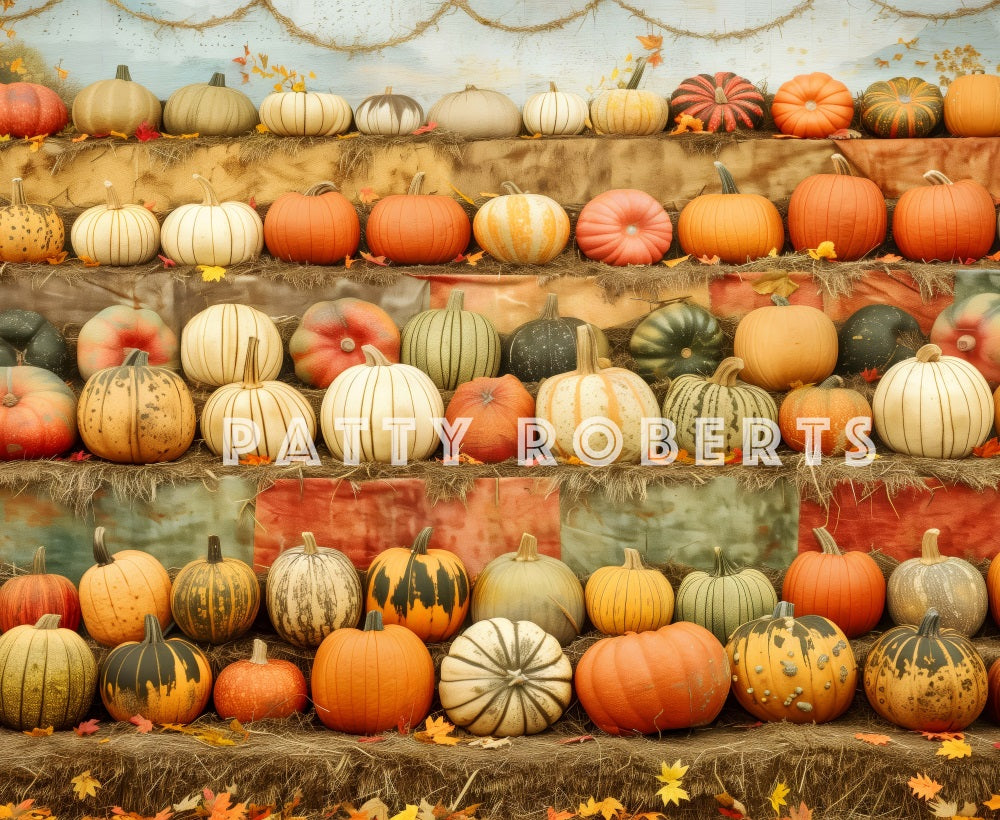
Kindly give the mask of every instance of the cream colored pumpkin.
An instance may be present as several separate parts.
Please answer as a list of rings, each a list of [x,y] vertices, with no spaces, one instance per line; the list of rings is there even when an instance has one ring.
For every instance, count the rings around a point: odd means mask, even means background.
[[[72,107],[72,120],[77,131],[92,135],[107,135],[114,130],[131,136],[144,122],[154,131],[160,127],[162,107],[156,95],[143,85],[133,81],[127,65],[118,65],[115,78],[95,82],[87,86],[76,94]]]
[[[263,223],[257,212],[246,203],[234,201],[220,202],[208,180],[196,173],[192,176],[204,190],[204,202],[181,205],[168,214],[161,229],[161,243],[165,254],[177,264],[192,265],[230,266],[248,261],[259,256],[263,247]]]
[[[444,418],[444,404],[438,389],[426,374],[411,365],[391,363],[378,349],[370,345],[364,345],[365,363],[348,368],[336,377],[327,389],[320,409],[320,422],[324,440],[334,458],[346,460],[345,450],[350,451],[361,462],[392,463],[392,431],[384,428],[383,421],[393,418],[414,420],[415,429],[406,432],[405,459],[409,461],[428,458],[438,447],[440,440],[436,431],[434,419]],[[355,435],[346,429],[337,429],[338,419],[352,420],[360,419],[367,429],[359,429],[357,440],[358,449],[354,450],[350,442],[345,447],[345,438]]]
[[[258,339],[257,357],[260,378],[264,380],[274,379],[279,373],[283,357],[283,348],[280,334],[274,322],[263,312],[247,305],[220,303],[209,307],[194,316],[183,328],[181,339],[181,363],[184,373],[189,380],[217,387],[238,381],[245,371],[247,346],[251,336]]]
[[[170,95],[163,110],[163,124],[166,131],[172,134],[187,134],[196,133],[202,136],[236,136],[253,130],[259,121],[257,109],[251,99],[239,89],[225,87],[225,74],[216,71],[208,83],[197,83],[181,87]]]
[[[518,107],[510,98],[500,92],[479,88],[470,84],[462,91],[446,94],[432,106],[427,117],[428,121],[437,122],[440,128],[454,131],[470,139],[493,139],[514,137],[520,133],[522,121]]]
[[[354,114],[356,126],[362,134],[391,135],[410,134],[424,123],[424,112],[419,103],[411,97],[393,93],[391,86],[386,88],[385,94],[369,96],[359,104]]]
[[[353,113],[349,104],[343,97],[331,93],[284,91],[273,93],[264,98],[259,109],[260,119],[270,132],[282,136],[327,136],[344,133],[349,129],[353,119]]]
[[[147,262],[155,256],[160,246],[160,224],[149,208],[136,204],[122,204],[110,181],[105,181],[107,204],[90,207],[82,212],[73,223],[71,230],[71,243],[77,256],[103,265],[126,266]]]
[[[570,233],[570,219],[560,204],[547,196],[522,192],[513,182],[505,182],[501,185],[509,193],[488,200],[476,213],[473,223],[473,233],[480,246],[495,259],[520,264],[544,264],[557,256],[565,249]]]
[[[603,91],[590,104],[590,121],[596,132],[605,134],[642,136],[658,133],[664,130],[669,118],[670,107],[667,98],[650,91],[639,90],[638,85],[645,67],[645,59],[639,59],[627,86]]]
[[[977,369],[962,358],[943,355],[938,345],[928,344],[918,349],[916,356],[893,365],[879,381],[872,400],[873,418],[876,432],[883,442],[894,451],[909,455],[936,458],[964,458],[989,437],[994,419],[994,400],[987,381]]]
[[[550,86],[548,91],[535,94],[528,98],[522,109],[522,119],[525,127],[529,134],[540,134],[548,136],[577,135],[585,130],[589,114],[587,102],[579,94],[559,91],[554,82],[550,82]]]
[[[202,437],[214,455],[225,455],[226,419],[237,419],[252,422],[260,432],[258,443],[254,451],[243,451],[244,455],[264,456],[273,461],[277,461],[292,422],[297,419],[303,420],[311,442],[315,440],[317,429],[315,415],[307,399],[291,385],[278,381],[261,381],[258,365],[258,339],[252,336],[248,341],[242,382],[224,385],[211,394],[203,408],[200,421]]]
[[[536,415],[553,426],[555,434],[552,450],[553,455],[560,458],[576,457],[593,464],[639,461],[641,454],[641,418],[660,418],[658,402],[651,389],[640,376],[624,368],[599,366],[594,334],[589,325],[581,325],[577,331],[577,368],[573,371],[553,376],[542,382],[536,401]],[[574,448],[574,436],[583,421],[595,419],[595,426],[592,432],[580,434],[580,453]],[[620,438],[620,451],[616,446]]]
[[[546,729],[562,716],[572,697],[572,667],[556,639],[530,621],[513,622],[505,618],[493,618],[475,623],[455,639],[441,665],[439,691],[441,703],[451,721],[475,735],[500,737],[536,734]]]

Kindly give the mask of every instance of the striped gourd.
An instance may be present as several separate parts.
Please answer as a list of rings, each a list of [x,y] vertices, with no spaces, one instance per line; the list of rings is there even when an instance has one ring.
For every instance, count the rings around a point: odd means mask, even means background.
[[[77,256],[102,265],[125,266],[138,264],[151,260],[156,254],[160,245],[160,226],[157,219],[148,208],[137,204],[122,204],[110,181],[105,181],[107,205],[96,205],[82,212],[73,223],[71,231],[71,243]]]
[[[268,571],[266,590],[266,607],[273,626],[283,639],[299,647],[317,647],[329,633],[342,627],[356,627],[362,611],[362,591],[359,577],[349,558],[337,549],[318,546],[312,532],[303,532],[303,545],[283,551],[275,560]]]
[[[60,615],[44,614],[33,625],[25,624],[14,627],[0,636],[0,722],[8,728],[20,731],[49,727],[59,730],[70,728],[86,716],[94,696],[97,678],[97,666],[92,652],[82,637],[72,630],[59,627]]]
[[[670,623],[674,609],[674,592],[669,582],[661,571],[643,566],[640,552],[631,548],[624,548],[624,565],[599,567],[588,579],[585,590],[586,611],[595,628],[608,635],[622,635],[628,632],[640,632],[657,629]]]
[[[444,405],[439,390],[425,373],[410,365],[391,362],[373,345],[362,345],[366,363],[353,366],[341,372],[327,388],[320,410],[320,424],[324,440],[333,457],[347,461],[351,455],[359,462],[392,463],[395,455],[407,461],[428,458],[437,448],[440,442],[434,420],[444,417]],[[406,433],[405,449],[396,455],[393,451],[393,431],[384,426],[387,419],[414,420],[414,428]]]
[[[676,428],[676,440],[678,447],[693,455],[696,451],[696,423],[699,418],[722,419],[724,424],[721,433],[727,452],[742,447],[744,419],[762,418],[777,422],[778,410],[776,403],[764,389],[740,381],[737,377],[744,366],[743,360],[736,357],[730,357],[723,360],[710,378],[695,374],[681,375],[673,381],[663,402],[663,416],[674,421]]]
[[[274,322],[263,312],[247,305],[237,304],[215,304],[200,312],[187,322],[181,334],[181,363],[185,375],[189,380],[217,387],[237,382],[245,372],[249,338],[257,337],[258,376],[264,380],[274,379],[280,371],[283,355],[283,347],[280,334]]]
[[[298,91],[280,91],[268,95],[260,104],[259,112],[261,121],[270,132],[282,136],[328,136],[346,132],[352,123],[353,113],[349,103],[341,96],[329,93]]]
[[[460,384],[478,377],[495,377],[499,370],[501,349],[499,336],[492,322],[481,314],[463,309],[464,291],[451,290],[446,306],[442,309],[432,309],[419,313],[407,322],[401,333],[401,362],[419,369],[428,375],[437,387],[444,390],[453,390]]]
[[[480,207],[473,220],[473,232],[477,242],[485,251],[498,260],[519,264],[544,264],[560,254],[566,246],[570,233],[570,222],[567,213],[555,200],[543,195],[523,192],[513,182],[503,182],[502,186],[508,194],[492,198]]]
[[[973,365],[958,357],[944,356],[937,345],[929,344],[921,347],[914,357],[893,365],[879,381],[872,399],[872,406],[875,429],[882,441],[893,451],[913,456],[937,458],[965,458],[990,435],[994,419],[994,400],[987,381]]]
[[[357,128],[363,134],[391,135],[410,134],[422,125],[425,119],[423,110],[419,103],[411,97],[400,94],[394,94],[391,86],[386,88],[384,94],[373,95],[365,99],[358,105],[354,115]]]
[[[700,625],[711,631],[724,644],[738,626],[772,612],[779,600],[772,584],[761,571],[747,567],[739,568],[728,559],[719,547],[714,547],[715,565],[712,572],[694,571],[685,576],[677,592],[674,615],[676,621],[689,621]]]
[[[306,442],[296,441],[296,434],[288,435],[293,422],[301,425],[297,433],[307,433],[310,441],[314,441],[317,430],[315,414],[308,400],[292,386],[280,381],[260,379],[258,364],[258,339],[252,336],[248,341],[245,367],[242,382],[225,385],[214,391],[205,403],[201,416],[201,432],[206,445],[216,455],[225,455],[228,418],[253,423],[260,434],[255,450],[241,449],[241,454],[252,454],[277,461],[288,438],[299,450]]]
[[[861,105],[861,122],[866,130],[878,137],[887,138],[913,138],[929,136],[943,119],[944,100],[939,87],[916,77],[907,78],[896,77],[886,81],[872,83],[863,94]]]
[[[585,614],[584,591],[580,581],[569,566],[557,558],[539,554],[535,536],[524,532],[516,552],[505,553],[491,560],[478,575],[472,591],[471,610],[474,623],[499,616],[515,621],[531,621],[553,636],[564,646],[580,634]]]
[[[587,102],[580,95],[570,92],[559,91],[554,82],[550,82],[548,91],[535,94],[527,99],[522,108],[522,119],[529,134],[540,134],[547,136],[575,135],[581,133],[585,130],[589,115]]]
[[[441,665],[439,691],[441,703],[451,721],[475,735],[496,737],[530,735],[543,731],[560,718],[572,699],[572,666],[556,639],[534,623],[497,617],[473,624],[453,641]]]
[[[189,637],[196,641],[220,644],[240,637],[252,626],[260,605],[260,590],[256,575],[252,567],[240,559],[223,557],[219,538],[212,534],[209,539],[206,559],[196,559],[186,564],[175,577],[171,591],[171,610],[175,623]]]

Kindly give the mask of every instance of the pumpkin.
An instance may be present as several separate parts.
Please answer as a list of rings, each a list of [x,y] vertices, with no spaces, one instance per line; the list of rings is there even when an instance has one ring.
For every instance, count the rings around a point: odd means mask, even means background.
[[[419,171],[413,178],[407,193],[387,196],[377,201],[370,212],[365,229],[366,241],[372,254],[384,256],[393,262],[404,265],[422,265],[441,264],[452,260],[467,248],[471,235],[471,223],[464,209],[451,196],[419,193],[425,176]]]
[[[730,689],[729,669],[723,645],[707,630],[693,623],[679,622],[653,630],[603,638],[590,646],[577,663],[574,680],[577,696],[588,716],[601,730],[613,735],[649,734],[710,724],[722,710]]]
[[[78,401],[71,388],[56,375],[45,369],[28,366],[0,367],[0,460],[51,458],[65,452],[75,443],[77,436],[76,410]]]
[[[531,135],[540,134],[544,136],[560,136],[581,134],[586,128],[589,114],[587,102],[580,95],[570,92],[559,91],[554,82],[550,82],[548,91],[531,95],[524,103],[521,114],[526,131]]]
[[[931,329],[930,342],[941,348],[942,354],[962,359],[973,365],[986,379],[992,390],[1000,384],[1000,293],[982,293],[954,303],[938,315]]]
[[[523,382],[535,382],[573,369],[576,359],[576,331],[585,321],[574,317],[561,317],[559,313],[557,293],[549,293],[540,316],[515,328],[503,342],[503,353],[504,368]],[[602,354],[608,350],[608,341],[601,330],[594,328]]]
[[[265,380],[274,379],[280,371],[283,357],[283,344],[277,327],[268,315],[248,305],[219,303],[208,307],[191,318],[184,326],[181,337],[181,362],[185,376],[191,381],[217,387],[238,381],[245,371],[249,337],[258,338],[257,350],[259,377]]]
[[[788,390],[795,381],[807,384],[820,382],[832,374],[837,362],[838,340],[836,328],[832,321],[823,311],[808,305],[792,305],[783,297],[772,295],[772,305],[758,308],[745,315],[738,324],[734,338],[734,355],[744,360],[744,367],[740,375],[747,382],[774,391]]]
[[[376,610],[367,614],[363,630],[348,628],[335,631],[326,637],[318,649],[312,666],[311,681],[312,696],[317,715],[326,726],[337,731],[368,736],[389,730],[408,731],[421,723],[429,711],[434,693],[435,674],[433,661],[427,648],[413,632],[399,625],[383,623],[382,613]]]
[[[887,226],[887,209],[884,197],[878,186],[869,179],[853,176],[847,160],[841,154],[832,154],[834,174],[817,174],[807,177],[795,187],[789,202],[788,215],[789,236],[796,251],[818,248],[823,241],[833,242],[837,258],[844,261],[854,261],[862,258],[885,241]]]
[[[882,617],[886,598],[886,581],[876,562],[867,552],[852,550],[842,553],[829,531],[820,527],[812,529],[822,551],[801,551],[788,567],[783,582],[782,599],[791,603],[799,615],[820,615],[834,622],[848,638],[858,637],[874,629]]]
[[[917,349],[911,345],[915,339],[924,339],[918,321],[910,314],[894,305],[872,304],[858,309],[847,318],[838,330],[838,351],[837,372],[844,375],[854,375],[873,369],[881,376],[888,368],[915,355]]]
[[[551,442],[553,454],[563,458],[574,456],[593,464],[639,461],[642,454],[641,419],[659,417],[658,403],[650,388],[637,374],[620,367],[602,367],[598,361],[594,332],[589,325],[581,325],[577,330],[577,364],[574,370],[548,378],[541,384],[536,399],[536,413],[539,418],[550,423],[555,431],[555,440]]]
[[[432,106],[427,116],[428,122],[437,122],[439,128],[456,132],[469,139],[499,139],[517,136],[521,129],[521,114],[517,106],[510,98],[498,91],[478,88],[469,83],[463,91],[447,93]]]
[[[358,105],[354,113],[354,117],[357,128],[362,134],[391,135],[411,134],[424,123],[424,113],[420,104],[411,97],[400,94],[394,94],[391,86],[386,88],[384,94],[369,96]]]
[[[267,643],[255,637],[249,659],[236,660],[224,667],[215,679],[213,690],[214,709],[222,719],[235,719],[244,724],[258,720],[287,718],[296,713],[304,711],[308,702],[306,681],[302,671],[291,661],[268,658],[267,653]]]
[[[171,621],[170,598],[171,584],[168,574],[158,559],[143,551],[127,549],[110,555],[104,541],[105,527],[97,527],[94,532],[93,549],[95,564],[85,571],[79,582],[80,606],[84,625],[89,635],[104,647],[140,639],[145,634],[144,619],[151,612],[164,629]]]
[[[362,612],[362,589],[358,574],[349,558],[341,550],[318,546],[312,532],[303,532],[303,544],[281,552],[268,570],[266,589],[266,605],[271,623],[282,639],[296,646],[307,648],[317,647],[327,635],[338,629],[357,626]]]
[[[677,592],[674,615],[676,621],[691,621],[709,629],[721,643],[725,643],[738,626],[764,616],[777,606],[778,598],[771,581],[759,570],[748,567],[738,567],[727,558],[719,546],[714,548],[714,569],[710,572],[696,570],[685,575]]]
[[[297,377],[311,387],[326,388],[341,373],[349,367],[364,363],[363,346],[367,344],[379,349],[390,362],[399,362],[400,332],[392,318],[377,305],[351,296],[334,300],[317,302],[307,309],[289,342],[289,352],[293,360]]]
[[[46,369],[64,378],[69,376],[71,359],[65,338],[56,326],[38,312],[20,309],[0,310],[0,367],[25,365]]]
[[[824,723],[839,717],[849,708],[854,697],[857,678],[857,666],[853,652],[843,631],[829,619],[818,615],[802,615],[795,617],[793,604],[781,600],[771,615],[755,619],[736,628],[725,647],[733,676],[732,691],[739,704],[754,716],[763,721],[786,720],[793,723]]]
[[[122,204],[111,182],[105,180],[106,205],[95,205],[82,212],[71,225],[71,244],[78,257],[101,265],[126,266],[147,262],[155,256],[160,246],[160,226],[158,220],[148,208],[137,204]]]
[[[474,735],[500,737],[531,735],[545,730],[558,720],[571,702],[573,670],[557,639],[532,620],[513,621],[504,617],[493,617],[473,624],[454,640],[441,664],[438,694],[449,720]]]
[[[197,173],[192,176],[203,188],[204,196],[202,203],[184,204],[171,211],[164,220],[161,230],[161,242],[165,254],[177,264],[187,265],[229,266],[241,264],[259,256],[263,247],[263,224],[255,209],[243,202],[231,201],[220,202],[209,181]]]
[[[498,260],[518,264],[545,264],[560,254],[569,240],[570,224],[566,211],[554,200],[547,196],[523,192],[513,182],[505,182],[501,185],[507,193],[490,199],[479,208],[473,220],[473,233],[481,248]]]
[[[713,74],[698,74],[683,81],[669,98],[674,117],[686,114],[701,120],[705,131],[712,133],[724,129],[727,133],[739,129],[754,130],[760,128],[764,119],[764,98],[759,89],[744,78],[732,72],[717,72]]]
[[[156,724],[187,724],[196,719],[204,710],[212,694],[212,674],[207,656],[197,646],[181,638],[163,639],[160,623],[154,615],[146,614],[144,622],[144,633],[141,641],[130,641],[119,644],[104,659],[100,666],[98,680],[100,694],[105,707],[116,721],[127,721],[137,714]]]
[[[988,693],[986,710],[991,720],[995,723],[1000,723],[1000,658],[991,664],[988,671]]]
[[[680,214],[677,227],[679,241],[685,253],[694,256],[718,256],[723,263],[741,264],[766,256],[773,250],[780,252],[784,245],[784,224],[774,204],[761,195],[740,193],[731,174],[720,162],[713,163],[722,181],[722,193],[700,194],[686,204]]]
[[[771,106],[771,114],[777,128],[782,133],[803,138],[826,138],[837,131],[848,127],[853,119],[854,101],[850,91],[842,82],[821,71],[797,76],[781,85],[775,94]]]
[[[452,551],[428,547],[433,528],[426,527],[417,535],[412,547],[393,547],[380,552],[372,562],[367,572],[366,611],[380,610],[385,623],[405,626],[426,642],[444,641],[455,634],[462,626],[470,605],[470,584],[468,575],[460,558]]]
[[[234,640],[249,630],[256,617],[260,602],[260,588],[253,568],[240,559],[223,557],[219,538],[213,535],[208,537],[208,551],[205,559],[196,559],[185,564],[174,579],[171,589],[171,610],[174,621],[184,634],[196,641],[219,644]]]
[[[616,266],[655,264],[661,260],[670,247],[673,231],[669,216],[661,204],[646,192],[635,189],[613,189],[602,192],[588,201],[580,211],[575,228],[575,240],[581,252],[589,258]]]
[[[848,448],[847,428],[852,420],[863,417],[868,419],[870,431],[872,410],[868,400],[858,391],[844,387],[843,378],[833,374],[818,384],[801,386],[790,391],[783,399],[778,412],[778,423],[782,438],[786,445],[799,452],[806,452],[809,439],[807,428],[798,427],[799,420],[808,420],[811,426],[816,420],[828,421],[828,429],[822,430],[812,427],[814,437],[818,432],[818,439],[812,438],[812,446],[824,455],[842,455]]]
[[[133,308],[123,305],[113,305],[104,309],[91,318],[82,326],[77,339],[77,365],[81,376],[86,380],[102,369],[121,365],[131,350],[142,350],[147,353],[150,365],[176,370],[180,369],[179,346],[177,336],[155,311],[144,308]]]
[[[360,244],[360,222],[353,204],[339,191],[333,182],[325,181],[312,185],[301,194],[289,192],[280,195],[270,206],[263,220],[264,241],[269,252],[275,257],[291,262],[327,265],[338,263],[353,255]]]
[[[12,137],[21,138],[53,134],[62,130],[67,124],[69,116],[66,106],[57,93],[44,85],[28,82],[13,82],[0,85],[0,134],[8,134]]]
[[[303,91],[277,91],[264,98],[259,107],[260,121],[270,132],[280,136],[329,136],[345,133],[350,128],[353,118],[353,112],[347,100],[337,94]]]
[[[958,76],[949,84],[944,97],[943,108],[943,119],[948,132],[957,136],[982,137],[991,137],[1000,135],[1000,76],[989,74],[977,69],[968,74]]]
[[[214,72],[208,83],[197,83],[184,86],[171,93],[163,109],[163,127],[170,134],[185,134],[196,133],[202,136],[223,136],[234,137],[253,130],[259,121],[257,110],[250,98],[240,90],[226,87],[224,73]]]
[[[673,380],[663,402],[663,417],[673,420],[676,429],[675,440],[679,448],[693,454],[699,451],[699,418],[722,419],[722,429],[718,432],[722,436],[724,450],[729,451],[743,447],[745,421],[749,419],[767,419],[777,422],[778,408],[771,396],[762,388],[739,381],[737,377],[744,366],[743,360],[736,357],[729,357],[721,362],[710,377],[684,373]]]
[[[417,314],[404,325],[401,335],[401,362],[418,368],[429,375],[435,385],[442,390],[452,390],[462,383],[481,376],[494,377],[499,372],[501,350],[499,335],[491,321],[481,314],[463,309],[464,294],[462,290],[454,289],[449,294],[448,301],[443,309],[433,308]]]
[[[257,434],[256,442],[248,442],[245,448],[240,448],[240,454],[264,457],[273,462],[281,459],[293,442],[311,447],[317,432],[315,414],[309,401],[291,385],[278,381],[261,379],[258,364],[258,339],[250,336],[242,381],[217,388],[203,405],[200,421],[201,434],[208,449],[215,455],[221,455],[230,460],[233,455],[233,421],[248,425]],[[308,442],[297,441],[303,434],[308,435]],[[255,445],[252,450],[248,449],[251,443]]]
[[[988,606],[987,585],[978,569],[968,561],[957,557],[941,556],[938,545],[939,529],[932,528],[925,531],[921,546],[921,556],[903,561],[894,569],[889,578],[887,590],[888,609],[894,624],[919,624],[925,611],[932,607],[938,612],[941,626],[971,638],[980,629],[986,617]]]
[[[863,94],[861,102],[861,122],[864,128],[876,137],[885,138],[917,138],[929,136],[942,121],[944,102],[939,87],[916,77],[907,78],[896,77],[889,80],[872,83]]]
[[[927,732],[952,732],[964,730],[981,714],[987,701],[988,679],[985,664],[972,642],[962,634],[940,626],[939,614],[932,607],[924,615],[919,625],[900,625],[883,633],[870,648],[866,657],[863,679],[864,691],[873,709],[883,718],[906,729]]]
[[[629,343],[629,350],[636,364],[636,371],[649,382],[658,381],[669,378],[673,379],[685,374],[710,374],[717,368],[723,357],[724,334],[720,323],[709,311],[698,305],[685,301],[676,301],[658,308],[647,315],[633,330]]]
[[[523,533],[518,549],[493,558],[481,571],[472,590],[471,607],[472,621],[478,622],[496,619],[533,623],[565,647],[581,633],[585,611],[583,586],[571,568],[559,559],[538,553],[536,537],[528,533]]]
[[[438,447],[439,439],[435,420],[444,416],[444,405],[440,393],[434,383],[424,372],[410,365],[390,362],[379,350],[370,345],[363,345],[362,350],[365,357],[364,364],[352,366],[337,376],[327,389],[320,410],[320,424],[324,440],[332,455],[346,463],[370,462],[399,463],[428,458]],[[395,434],[385,423],[388,419],[399,419],[404,426],[411,418],[414,424],[405,435],[401,452],[396,453]],[[359,420],[356,426],[347,425],[345,420]]]
[[[670,105],[667,99],[653,92],[638,89],[646,64],[646,58],[640,58],[636,62],[628,82],[624,88],[615,88],[603,91],[597,95],[590,105],[590,120],[596,133],[619,135],[646,136],[663,131],[669,118]]]
[[[27,731],[36,728],[54,730],[68,729],[84,719],[92,704],[97,678],[97,665],[90,647],[75,631],[59,626],[60,614],[44,614],[34,623],[15,626],[0,636],[0,722],[9,729]]]
[[[898,199],[892,221],[893,238],[903,256],[914,261],[942,261],[947,262],[981,258],[988,253],[993,243],[997,228],[997,218],[992,196],[985,186],[972,179],[953,182],[939,171],[931,170],[922,175],[931,185],[906,190]]]
[[[970,363],[956,357],[944,356],[938,346],[930,344],[921,347],[914,357],[892,366],[882,377],[871,400],[875,430],[882,441],[892,450],[908,455],[935,458],[964,458],[989,437],[994,419],[994,401],[987,381]]]
[[[63,249],[65,237],[64,225],[55,208],[50,205],[26,203],[20,176],[12,179],[12,191],[10,203],[0,207],[0,262],[43,262],[50,258],[58,257]]]
[[[45,559],[46,549],[40,545],[35,552],[30,573],[11,577],[0,588],[0,631],[7,632],[17,626],[31,624],[47,613],[60,616],[62,626],[74,632],[79,625],[81,618],[79,595],[76,587],[71,580],[62,575],[47,572]]]
[[[488,463],[500,462],[518,456],[518,419],[529,419],[535,416],[535,400],[515,375],[507,374],[498,378],[480,377],[458,385],[444,412],[447,422],[454,426],[459,419],[470,418],[470,424],[461,442],[460,451],[477,460]]]
[[[183,379],[172,370],[148,365],[148,354],[142,350],[132,350],[121,366],[105,368],[92,375],[83,387],[77,407],[77,423],[82,442],[95,456],[119,463],[148,464],[175,460],[185,453],[195,437],[196,420],[192,396]]]
[[[588,578],[585,589],[586,612],[593,626],[602,633],[609,635],[622,635],[628,632],[641,632],[658,629],[670,623],[674,608],[674,591],[661,571],[644,566],[639,552],[631,548],[624,548],[624,565],[599,567]]]
[[[72,107],[72,120],[77,132],[93,135],[109,135],[113,130],[130,136],[145,123],[151,130],[158,130],[161,121],[162,107],[156,95],[144,86],[133,81],[127,65],[118,65],[115,78],[91,83],[76,94]]]

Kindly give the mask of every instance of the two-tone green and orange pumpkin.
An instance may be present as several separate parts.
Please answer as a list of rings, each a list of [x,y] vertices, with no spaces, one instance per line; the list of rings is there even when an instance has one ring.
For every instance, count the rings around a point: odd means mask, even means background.
[[[887,138],[916,138],[929,136],[942,121],[944,109],[944,99],[938,86],[916,77],[897,77],[871,84],[864,93],[861,102],[861,121],[864,128],[876,137]]]
[[[705,131],[710,132],[722,131],[731,132],[738,129],[754,130],[760,127],[764,119],[764,98],[760,90],[746,79],[732,72],[717,72],[713,74],[698,74],[683,81],[670,96],[671,113],[675,116],[686,114],[701,120]]]

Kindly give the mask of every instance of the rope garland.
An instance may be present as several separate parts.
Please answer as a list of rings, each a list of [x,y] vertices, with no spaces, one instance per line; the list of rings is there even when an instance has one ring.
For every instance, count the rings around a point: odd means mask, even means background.
[[[983,5],[970,7],[963,7],[951,12],[931,13],[901,9],[883,0],[869,0],[873,5],[900,18],[910,18],[934,21],[938,22],[953,19],[976,15],[1000,7],[1000,0],[991,0]]]

